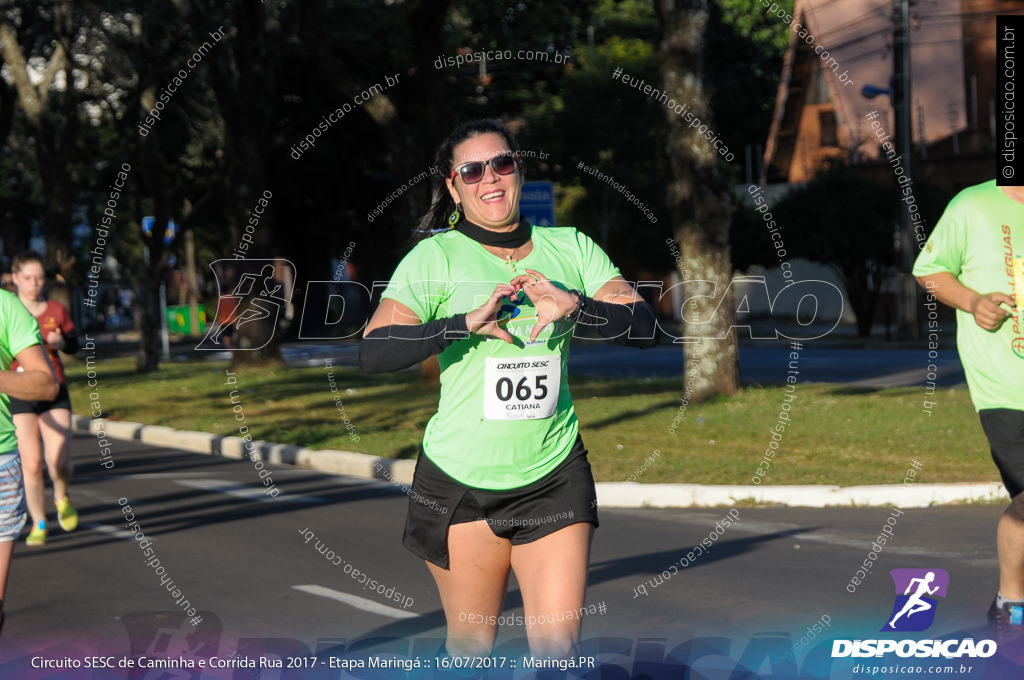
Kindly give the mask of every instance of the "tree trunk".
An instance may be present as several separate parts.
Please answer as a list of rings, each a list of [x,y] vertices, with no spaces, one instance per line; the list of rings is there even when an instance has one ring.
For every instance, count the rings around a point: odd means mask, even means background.
[[[50,99],[51,89],[59,72],[63,73],[67,83],[74,83],[74,65],[66,50],[75,43],[76,37],[72,14],[72,3],[66,0],[51,3],[52,28],[56,35],[56,44],[41,73],[30,75],[26,54],[22,50],[15,27],[6,17],[0,17],[0,52],[19,98],[26,122],[33,138],[45,203],[44,213],[45,239],[44,268],[50,271],[58,270],[58,250],[66,251],[71,235],[71,207],[73,200],[72,183],[68,167],[76,137],[79,101],[76,88],[68,86],[58,102],[60,112],[54,111]],[[0,142],[7,135],[12,119],[6,112],[0,115],[6,129],[0,128]],[[1,99],[6,110],[12,105],[9,101],[10,90]],[[22,25],[21,30],[31,32],[30,28]]]
[[[139,324],[141,336],[136,368],[138,373],[149,373],[158,371],[160,358],[162,352],[159,295],[159,288],[160,278],[155,267],[145,267],[139,300]]]
[[[281,350],[280,331],[287,321],[289,304],[283,300],[290,300],[294,282],[294,272],[290,263],[283,259],[275,259],[273,266],[273,281],[266,282],[261,278],[269,269],[266,265],[260,266],[256,263],[246,262],[239,271],[248,274],[255,274],[258,270],[257,280],[238,302],[232,345],[232,368],[282,366],[284,362]],[[278,311],[259,318],[247,318],[244,310],[253,308],[253,303],[261,303],[259,307],[265,310],[276,306]],[[280,287],[278,292],[270,294],[271,290]]]
[[[153,200],[154,224],[151,235],[142,239],[148,251],[148,261],[144,263],[142,272],[141,293],[139,300],[140,344],[137,356],[137,373],[158,372],[162,349],[162,311],[159,300],[159,287],[164,280],[166,269],[164,238],[167,224],[170,218],[170,201],[164,179],[165,160],[159,150],[159,130],[153,129],[143,146],[143,156],[145,160],[141,168],[145,184]]]
[[[444,27],[450,5],[450,0],[422,0],[409,4],[410,33],[413,39],[412,50],[415,57],[416,73],[409,78],[409,87],[415,92],[413,101],[428,102],[432,105],[421,107],[414,121],[419,125],[419,132],[414,141],[420,145],[419,156],[425,159],[427,164],[432,163],[435,151],[440,142],[450,130],[452,120],[449,100],[443,95],[447,90],[447,82],[444,72],[434,67],[433,62],[444,50]]]
[[[718,394],[734,394],[739,385],[737,336],[732,330],[735,314],[730,286],[732,270],[728,237],[733,201],[717,170],[718,152],[703,132],[714,129],[709,98],[703,87],[703,45],[708,16],[707,2],[700,0],[657,0],[656,5],[663,31],[658,56],[659,68],[664,90],[669,98],[699,119],[702,125],[695,128],[674,108],[664,107],[668,122],[667,151],[671,173],[667,191],[668,202],[682,257],[686,303],[683,309],[683,334],[690,359],[685,362],[684,385],[689,385],[690,402],[700,401]]]
[[[271,249],[274,242],[276,201],[267,182],[270,147],[265,141],[274,135],[273,104],[271,99],[276,96],[268,56],[272,51],[267,42],[267,17],[263,4],[234,0],[230,5],[233,24],[208,61],[213,74],[212,84],[224,122],[225,150],[229,189],[224,198],[231,243],[238,243],[253,210],[266,190],[272,193],[267,207],[252,235],[253,246],[245,254],[246,259],[262,259],[277,256]],[[280,335],[289,320],[283,316],[276,322],[264,319],[236,326],[233,341],[232,366],[266,366],[283,364]],[[252,343],[257,349],[245,349],[246,343]],[[267,332],[271,334],[270,341],[263,345]]]
[[[67,252],[71,233],[71,216],[70,207],[73,201],[72,190],[68,168],[70,156],[68,143],[56,140],[59,132],[53,129],[52,120],[43,120],[36,132],[36,151],[39,162],[40,178],[46,202],[44,219],[45,229],[45,265],[48,270],[55,271],[59,269],[61,255]],[[64,123],[65,130],[73,126],[73,117]],[[76,114],[72,110],[71,117]]]

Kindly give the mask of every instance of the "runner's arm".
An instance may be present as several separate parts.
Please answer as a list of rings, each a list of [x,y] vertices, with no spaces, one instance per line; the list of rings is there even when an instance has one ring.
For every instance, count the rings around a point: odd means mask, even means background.
[[[76,333],[73,328],[70,332],[63,334],[64,346],[60,348],[60,351],[70,355],[76,353],[80,348],[80,344]]]
[[[653,308],[635,292],[631,284],[621,277],[615,277],[602,286],[591,299],[579,292],[573,293],[579,298],[577,308],[567,316],[581,325],[594,327],[600,336],[611,339],[618,344],[642,348],[656,347],[660,340],[660,334]]]
[[[367,337],[374,330],[390,325],[411,325],[422,324],[422,322],[412,310],[407,306],[390,298],[383,298],[380,304],[368,323],[363,338]]]
[[[368,324],[360,348],[360,367],[369,373],[399,370],[413,365],[441,352],[456,340],[468,337],[471,333],[493,337],[509,343],[514,342],[508,333],[497,325],[497,315],[501,299],[512,292],[512,285],[498,284],[488,300],[479,308],[470,312],[423,323],[408,306],[389,298],[384,298]]]
[[[999,306],[1001,302],[1015,308],[1015,301],[1011,296],[1001,292],[983,294],[964,285],[950,272],[938,272],[938,273],[916,277],[917,281],[937,299],[947,305],[971,314],[979,327],[991,331],[996,330],[1011,313]]]
[[[64,308],[63,318],[64,322],[59,330],[63,337],[63,346],[57,349],[69,355],[76,353],[80,349],[80,345],[76,330],[69,314],[68,310]]]
[[[36,344],[28,347],[18,353],[15,357],[22,369],[21,371],[0,371],[0,391],[13,397],[27,401],[50,401],[56,397],[59,387],[46,352],[41,344]]]
[[[56,331],[49,333],[47,338],[45,339],[47,347],[53,350],[58,350],[70,355],[76,353],[80,346],[77,336],[73,328],[68,333],[60,329]]]

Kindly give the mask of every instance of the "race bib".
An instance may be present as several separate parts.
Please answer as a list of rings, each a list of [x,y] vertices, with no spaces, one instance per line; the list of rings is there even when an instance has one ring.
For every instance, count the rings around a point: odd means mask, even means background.
[[[555,412],[558,400],[561,371],[561,355],[546,355],[515,359],[488,357],[485,370],[484,391],[484,418],[494,420],[542,419],[551,417]]]

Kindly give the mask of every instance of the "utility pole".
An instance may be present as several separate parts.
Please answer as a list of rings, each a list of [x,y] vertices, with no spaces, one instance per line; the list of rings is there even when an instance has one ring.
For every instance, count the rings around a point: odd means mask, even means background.
[[[911,109],[909,12],[909,0],[893,0],[894,40],[894,53],[893,104],[896,135],[896,146],[905,174],[912,179],[911,164]],[[897,279],[898,311],[898,337],[902,340],[920,340],[917,303],[917,285],[911,273],[916,254],[914,246],[915,242],[910,217],[909,204],[900,200],[899,215],[900,271]]]

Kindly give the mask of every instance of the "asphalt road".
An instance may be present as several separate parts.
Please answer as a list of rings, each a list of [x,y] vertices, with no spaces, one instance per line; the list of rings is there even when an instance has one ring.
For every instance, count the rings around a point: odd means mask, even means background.
[[[82,528],[68,535],[56,528],[44,548],[16,545],[6,605],[7,621],[0,647],[0,678],[115,678],[83,669],[68,674],[28,668],[32,658],[57,659],[96,654],[195,658],[239,654],[297,659],[321,651],[316,672],[281,669],[209,671],[202,678],[348,678],[347,674],[326,665],[331,656],[368,659],[394,655],[432,659],[445,629],[439,598],[424,565],[400,546],[407,498],[390,484],[273,465],[267,467],[280,495],[268,497],[252,462],[185,453],[131,442],[114,442],[112,470],[100,468],[95,437],[77,434],[72,447],[77,474],[71,493],[81,514]],[[946,569],[951,579],[928,633],[902,634],[911,637],[989,637],[981,625],[997,584],[993,537],[1001,507],[983,505],[898,511],[889,508],[771,509],[737,508],[738,521],[720,531],[715,528],[730,509],[603,509],[593,549],[587,603],[604,610],[585,617],[584,653],[597,655],[606,678],[683,677],[684,662],[694,678],[757,677],[732,674],[740,662],[765,677],[793,677],[799,666],[808,677],[854,678],[853,665],[873,659],[828,659],[828,647],[807,655],[822,639],[891,637],[879,632],[893,609],[894,585],[887,572],[897,568]],[[503,612],[512,622],[501,627],[495,655],[519,659],[522,652],[521,597],[513,578]],[[829,625],[796,653],[796,665],[776,654],[773,665],[761,662],[755,652],[766,644],[786,651],[821,620]],[[893,535],[853,594],[846,589],[889,517]],[[1020,654],[1006,647],[994,659],[956,660],[977,665],[971,677],[1020,677],[995,669],[1003,654]],[[714,533],[710,550],[674,573],[667,570]],[[129,505],[148,547],[126,531],[123,506]],[[159,680],[200,675],[137,669],[135,677]],[[362,586],[346,563],[386,587],[381,595]],[[190,605],[202,619],[193,629],[181,611]],[[515,674],[509,666],[490,677],[524,677],[521,662]],[[160,579],[172,579],[179,593],[171,594]],[[413,677],[375,673],[356,677]]]

